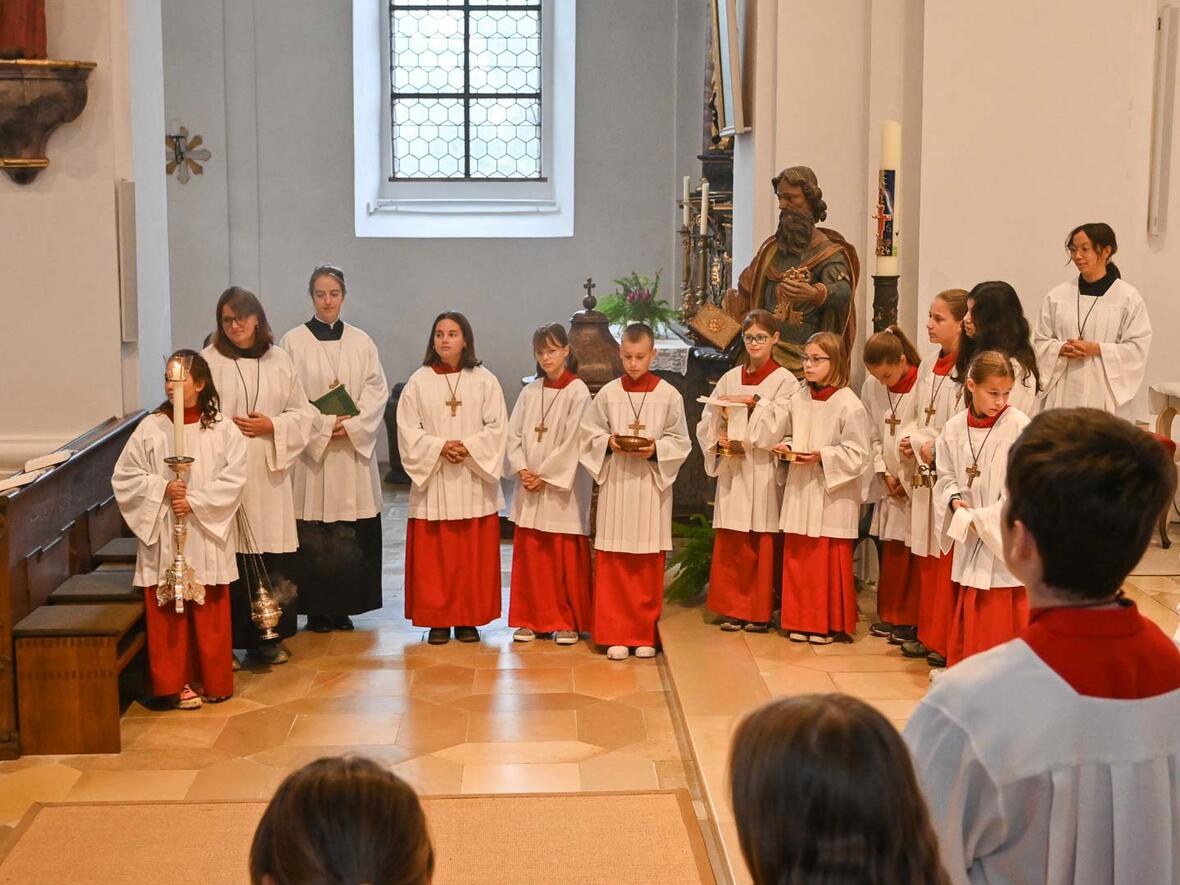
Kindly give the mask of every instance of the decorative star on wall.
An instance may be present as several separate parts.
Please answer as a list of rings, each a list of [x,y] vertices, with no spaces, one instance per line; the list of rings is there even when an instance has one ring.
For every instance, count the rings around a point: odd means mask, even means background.
[[[208,161],[212,155],[208,150],[202,147],[203,137],[197,134],[190,139],[188,130],[181,126],[177,134],[166,134],[165,139],[167,164],[166,172],[169,176],[175,172],[180,183],[184,184],[188,182],[191,175],[203,175],[203,167],[199,161]]]

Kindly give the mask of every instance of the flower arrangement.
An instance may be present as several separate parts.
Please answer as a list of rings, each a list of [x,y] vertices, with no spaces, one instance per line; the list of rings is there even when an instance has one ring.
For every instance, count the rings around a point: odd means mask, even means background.
[[[603,298],[598,307],[613,324],[643,322],[658,330],[667,323],[677,318],[677,312],[665,300],[658,298],[661,270],[653,278],[633,272],[628,276],[614,280],[617,290]]]

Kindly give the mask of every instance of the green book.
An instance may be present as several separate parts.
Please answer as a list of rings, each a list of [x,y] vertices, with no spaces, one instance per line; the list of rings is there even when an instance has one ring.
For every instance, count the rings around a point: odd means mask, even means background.
[[[352,417],[359,416],[359,410],[342,383],[332,388],[321,397],[310,402],[323,414],[338,416],[342,415]]]

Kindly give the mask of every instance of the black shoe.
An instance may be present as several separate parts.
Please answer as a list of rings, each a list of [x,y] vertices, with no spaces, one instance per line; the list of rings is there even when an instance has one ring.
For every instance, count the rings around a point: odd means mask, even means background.
[[[925,658],[930,654],[930,650],[919,640],[911,640],[913,641],[902,642],[901,649],[903,655],[910,658]]]
[[[461,642],[468,643],[478,642],[480,638],[478,629],[472,626],[457,626],[454,629],[456,639]]]
[[[915,641],[917,638],[917,627],[914,625],[896,625],[889,637],[889,643],[896,645],[900,645],[908,641]]]
[[[926,658],[928,664],[934,668],[945,668],[947,665],[947,659],[941,654],[931,651]]]
[[[889,638],[895,626],[888,622],[882,621],[873,623],[870,627],[870,633],[875,636],[884,637]]]
[[[309,615],[307,622],[306,629],[318,633],[326,633],[331,631],[333,627],[331,620],[328,617],[319,615]]]
[[[744,630],[749,633],[764,634],[769,633],[769,626],[767,623],[755,622],[747,622],[744,626]]]
[[[433,627],[429,629],[428,639],[428,643],[432,645],[441,645],[446,644],[450,641],[451,630],[447,627]]]
[[[332,628],[339,631],[352,631],[355,629],[354,625],[349,616],[345,615],[336,618],[332,620]]]

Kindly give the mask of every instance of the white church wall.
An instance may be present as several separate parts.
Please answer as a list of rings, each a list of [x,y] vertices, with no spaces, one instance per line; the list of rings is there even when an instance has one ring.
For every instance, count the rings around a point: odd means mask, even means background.
[[[1051,287],[1077,273],[1066,262],[1063,242],[1071,227],[1084,221],[1105,220],[1120,237],[1119,265],[1125,277],[1142,290],[1158,330],[1148,379],[1171,373],[1163,328],[1173,328],[1161,278],[1180,269],[1180,257],[1162,256],[1157,279],[1144,275],[1147,264],[1146,221],[1156,0],[1124,0],[1115,12],[1106,0],[1075,0],[1064,15],[1060,5],[997,0],[988,4],[926,3],[919,287],[921,316],[938,290],[993,279],[1007,279],[1020,294],[1030,321],[1035,321],[1042,298]]]
[[[6,342],[0,362],[0,469],[11,469],[33,455],[44,453],[106,418],[123,413],[124,389],[115,226],[115,180],[124,172],[128,140],[126,104],[117,91],[126,88],[128,62],[125,11],[122,3],[82,3],[48,0],[49,56],[62,59],[95,61],[99,65],[89,76],[89,103],[79,118],[54,132],[47,147],[50,164],[30,185],[18,186],[7,179],[0,180],[0,242],[4,242]]]
[[[672,299],[678,256],[676,203],[683,174],[699,175],[700,105],[706,13],[690,0],[597,0],[577,4],[577,221],[573,238],[534,240],[438,240],[358,239],[353,232],[352,193],[351,3],[347,0],[236,0],[233,5],[167,0],[164,5],[167,118],[203,135],[213,154],[204,175],[183,186],[169,182],[173,330],[177,341],[196,345],[211,330],[216,296],[231,282],[256,287],[278,334],[307,318],[307,272],[325,260],[344,267],[350,288],[344,316],[374,336],[391,383],[405,379],[421,361],[431,320],[442,308],[461,308],[473,321],[479,354],[499,377],[511,402],[522,375],[531,371],[530,331],[543,322],[566,320],[579,307],[585,276],[594,276],[599,296],[613,289],[610,280],[633,271],[650,273],[663,268],[664,294]]]

